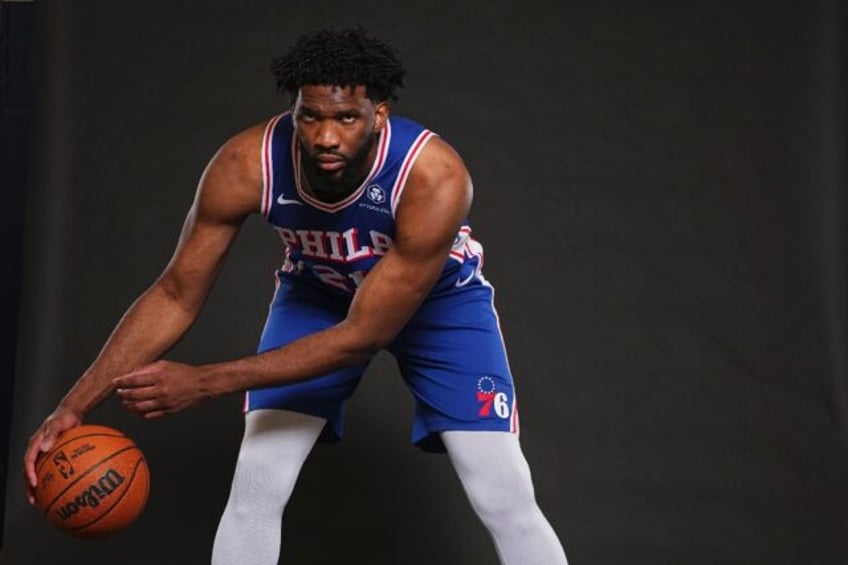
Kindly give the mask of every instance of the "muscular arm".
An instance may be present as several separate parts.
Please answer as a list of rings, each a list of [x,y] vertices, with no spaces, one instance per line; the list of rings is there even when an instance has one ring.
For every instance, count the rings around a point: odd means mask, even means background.
[[[452,147],[435,137],[425,147],[412,170],[397,213],[396,236],[394,246],[375,266],[358,289],[347,316],[341,323],[274,350],[233,361],[196,367],[178,366],[161,363],[116,380],[118,392],[129,408],[148,417],[156,417],[182,409],[202,399],[255,388],[316,377],[338,368],[361,363],[387,345],[408,321],[431,290],[443,269],[461,221],[467,214],[471,203],[472,187],[466,168]]]
[[[195,199],[188,213],[173,256],[162,273],[147,290],[138,297],[122,317],[96,358],[32,437],[23,462],[30,484],[35,485],[34,463],[39,453],[49,450],[59,433],[82,422],[85,414],[99,404],[114,390],[113,378],[156,359],[175,344],[195,320],[221,267],[223,258],[244,220],[251,212],[258,211],[261,194],[261,166],[259,162],[262,128],[257,126],[239,134],[224,144],[210,161],[199,182]]]

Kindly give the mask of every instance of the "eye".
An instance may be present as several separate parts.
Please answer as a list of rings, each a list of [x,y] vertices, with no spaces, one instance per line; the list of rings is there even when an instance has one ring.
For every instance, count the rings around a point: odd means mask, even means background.
[[[307,123],[311,123],[316,120],[316,116],[310,112],[306,111],[302,111],[298,113],[298,119],[303,122]]]
[[[344,115],[340,117],[340,121],[344,124],[353,124],[356,120],[358,118],[354,115]]]

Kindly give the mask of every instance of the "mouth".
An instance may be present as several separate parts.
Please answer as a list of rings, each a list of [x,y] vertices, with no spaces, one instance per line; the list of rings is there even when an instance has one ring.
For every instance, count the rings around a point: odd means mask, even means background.
[[[337,171],[341,169],[345,166],[345,159],[339,156],[328,154],[321,154],[316,157],[315,161],[318,168],[324,171],[331,172]]]

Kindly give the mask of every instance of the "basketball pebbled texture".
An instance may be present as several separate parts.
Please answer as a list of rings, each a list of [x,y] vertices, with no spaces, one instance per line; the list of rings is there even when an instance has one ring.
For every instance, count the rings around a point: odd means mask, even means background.
[[[60,435],[52,449],[41,456],[36,465],[38,480],[35,495],[37,504],[51,525],[72,536],[86,538],[107,536],[124,530],[138,518],[147,503],[150,486],[149,468],[141,450],[132,439],[115,429],[100,425],[87,424],[68,430]]]

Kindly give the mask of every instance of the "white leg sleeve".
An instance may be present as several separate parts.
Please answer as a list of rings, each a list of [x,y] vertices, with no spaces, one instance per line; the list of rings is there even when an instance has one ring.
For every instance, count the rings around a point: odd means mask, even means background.
[[[320,434],[326,420],[317,417],[281,410],[256,410],[245,414],[245,431],[239,453],[229,498],[218,527],[213,547],[212,565],[276,565],[279,559],[282,514],[292,492],[301,467]]]
[[[475,511],[492,536],[500,560],[503,565],[567,565],[564,549],[556,534],[538,506],[536,501],[529,467],[521,450],[517,435],[512,433],[483,431],[448,431],[441,434],[451,461]]]

